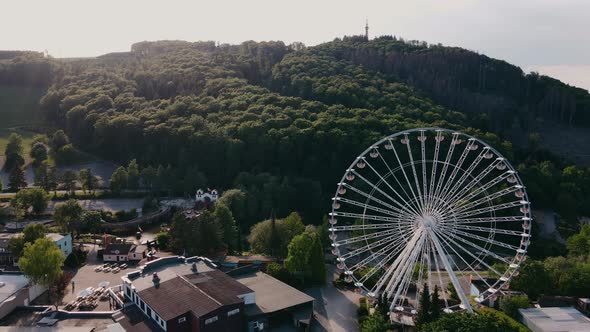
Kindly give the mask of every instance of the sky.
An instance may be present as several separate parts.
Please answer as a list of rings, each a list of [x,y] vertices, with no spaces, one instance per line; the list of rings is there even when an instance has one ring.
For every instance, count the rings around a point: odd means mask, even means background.
[[[558,78],[569,84],[590,89],[590,0],[383,0],[289,0],[169,0],[165,1],[143,0],[21,0],[3,2],[0,18],[0,49],[48,51],[54,57],[94,56],[115,51],[127,51],[134,42],[146,40],[176,39],[192,41],[212,40],[224,43],[239,43],[246,40],[282,40],[286,42],[300,41],[308,45],[315,45],[345,35],[364,33],[365,18],[369,20],[370,36],[393,35],[451,46],[459,46],[513,63],[528,72],[532,70]]]

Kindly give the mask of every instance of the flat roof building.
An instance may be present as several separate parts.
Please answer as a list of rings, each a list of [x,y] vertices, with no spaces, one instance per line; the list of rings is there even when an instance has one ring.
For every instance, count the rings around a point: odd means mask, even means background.
[[[590,319],[573,307],[548,307],[544,308],[538,308],[518,309],[521,317],[521,322],[534,332],[583,332],[590,331]]]

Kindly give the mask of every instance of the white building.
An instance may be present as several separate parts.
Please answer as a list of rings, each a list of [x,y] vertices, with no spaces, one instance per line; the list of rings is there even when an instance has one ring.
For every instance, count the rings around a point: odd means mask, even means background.
[[[4,274],[0,275],[0,319],[6,316],[19,306],[29,305],[31,301],[35,300],[39,295],[43,293],[46,289],[38,285],[30,285],[28,278],[21,274],[16,273],[14,274]]]
[[[537,308],[519,309],[519,313],[521,317],[521,322],[531,330],[534,332],[573,332],[590,331],[590,319],[573,307],[548,307],[544,308]]]
[[[209,202],[213,202],[217,201],[219,197],[219,192],[215,189],[207,189],[207,191],[203,191],[202,189],[198,189],[195,197],[197,202],[203,202],[201,203]]]
[[[142,245],[139,246],[134,244],[110,244],[106,246],[103,252],[103,262],[120,262],[135,261],[139,261],[144,258],[145,251],[147,250],[147,247]]]
[[[49,233],[45,236],[50,239],[59,247],[62,252],[66,258],[71,252],[72,254],[72,239],[71,234]]]

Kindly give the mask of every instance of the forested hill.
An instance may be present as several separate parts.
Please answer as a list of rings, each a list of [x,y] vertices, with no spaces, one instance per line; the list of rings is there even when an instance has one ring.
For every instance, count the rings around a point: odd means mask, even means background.
[[[239,45],[217,45],[213,42],[160,41],[135,43],[129,52],[110,53],[97,58],[68,60],[53,59],[29,60],[36,66],[50,66],[50,86],[40,102],[48,126],[64,128],[76,147],[123,164],[136,157],[141,166],[159,168],[160,188],[177,194],[192,193],[197,187],[241,188],[248,193],[246,220],[255,221],[268,216],[273,207],[280,216],[297,209],[309,221],[317,221],[325,211],[336,182],[352,159],[369,145],[383,136],[403,129],[422,126],[437,126],[459,129],[480,136],[522,165],[523,170],[533,169],[531,179],[539,184],[530,189],[544,205],[555,201],[562,189],[545,187],[548,183],[559,187],[561,170],[568,165],[540,150],[534,141],[521,145],[532,150],[525,153],[517,152],[507,141],[515,128],[534,133],[536,123],[589,126],[590,98],[588,93],[549,78],[523,74],[519,68],[469,51],[383,37],[368,41],[361,37],[347,37],[313,47],[279,42],[245,42]],[[0,88],[27,60],[23,56],[0,61]],[[535,167],[548,158],[553,161],[555,181],[547,182]],[[584,206],[584,192],[577,192],[580,211]],[[580,176],[587,176],[588,170],[584,169]]]
[[[569,86],[551,78],[534,73],[525,75],[521,69],[504,61],[494,59],[461,48],[427,44],[423,42],[404,42],[391,37],[381,37],[367,42],[362,38],[351,37],[324,44],[308,49],[310,56],[325,56],[348,61],[388,76],[390,80],[404,82],[424,92],[440,104],[463,112],[484,113],[495,123],[494,130],[501,129],[497,124],[517,122],[527,130],[527,121],[543,118],[550,121],[559,121],[569,125],[590,127],[590,96],[586,90]],[[293,61],[300,62],[301,56],[293,54]]]

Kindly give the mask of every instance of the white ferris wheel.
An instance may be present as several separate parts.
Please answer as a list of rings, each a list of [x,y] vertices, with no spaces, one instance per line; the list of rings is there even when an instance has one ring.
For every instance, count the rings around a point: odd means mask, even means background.
[[[337,256],[337,267],[344,273],[346,281],[353,284],[358,291],[372,298],[387,297],[391,313],[414,315],[418,310],[420,295],[426,285],[432,293],[435,286],[439,288],[443,311],[448,313],[461,310],[473,312],[470,302],[469,284],[477,279],[485,288],[473,301],[482,302],[496,298],[502,289],[506,289],[523,261],[530,241],[531,218],[530,205],[523,183],[510,163],[497,151],[481,140],[462,133],[440,128],[422,128],[404,131],[385,137],[368,148],[352,162],[339,183],[333,202],[329,220],[333,254]],[[454,287],[455,293],[447,291],[447,287]]]

